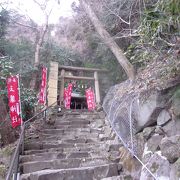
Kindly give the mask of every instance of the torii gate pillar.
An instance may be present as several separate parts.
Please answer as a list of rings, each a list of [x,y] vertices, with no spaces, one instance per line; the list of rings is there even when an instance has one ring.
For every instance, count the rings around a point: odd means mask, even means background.
[[[100,103],[100,93],[99,86],[98,73],[96,70],[94,73],[95,87],[95,92],[96,100],[96,104],[99,105]]]
[[[63,68],[61,71],[61,79],[60,92],[60,105],[63,105],[64,95],[64,87],[65,79],[64,78],[65,74],[65,70]]]

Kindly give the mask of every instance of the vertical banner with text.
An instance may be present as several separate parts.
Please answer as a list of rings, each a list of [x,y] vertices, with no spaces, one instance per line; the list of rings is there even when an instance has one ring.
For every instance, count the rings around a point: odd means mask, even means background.
[[[46,67],[42,67],[42,79],[41,84],[39,97],[39,101],[38,102],[43,105],[46,105],[46,94],[47,80],[47,68]]]
[[[90,110],[90,111],[95,109],[95,96],[93,90],[90,88],[86,90],[86,98],[87,102],[88,110]]]
[[[65,88],[64,93],[64,101],[65,107],[66,109],[70,109],[71,101],[71,97],[72,89],[73,85],[70,83],[69,83],[67,88]]]
[[[19,87],[20,89],[19,84],[19,76],[12,76],[7,79],[7,88],[9,104],[10,114],[11,121],[12,123],[12,127],[15,128],[20,125],[21,125],[22,121],[21,114],[21,107],[20,100]]]

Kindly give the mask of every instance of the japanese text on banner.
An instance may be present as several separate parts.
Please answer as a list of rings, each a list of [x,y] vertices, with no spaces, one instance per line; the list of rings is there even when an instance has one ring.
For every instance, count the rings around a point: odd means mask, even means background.
[[[64,93],[64,101],[65,107],[66,109],[70,109],[71,100],[72,86],[74,86],[70,83],[69,83],[67,88],[65,88]]]
[[[44,67],[42,69],[42,78],[40,90],[39,97],[39,102],[40,104],[45,105],[46,103],[46,93],[47,79],[47,69],[48,68]]]
[[[13,129],[14,128],[22,124],[21,111],[20,101],[19,92],[19,81],[18,76],[12,76],[7,79],[7,84],[8,98],[9,102],[10,116],[12,124]]]
[[[90,111],[95,109],[95,96],[93,90],[90,88],[86,90],[86,98],[87,102],[88,110],[90,110]]]

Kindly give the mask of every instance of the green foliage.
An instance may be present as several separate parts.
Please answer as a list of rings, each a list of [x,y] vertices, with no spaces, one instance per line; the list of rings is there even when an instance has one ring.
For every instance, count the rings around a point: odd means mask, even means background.
[[[30,117],[33,113],[34,106],[38,105],[37,104],[37,97],[36,93],[32,90],[24,87],[22,83],[21,82],[20,95],[21,93],[22,111],[23,119],[26,119]],[[7,97],[6,78],[11,75],[16,74],[14,71],[14,64],[10,58],[8,57],[3,57],[5,58],[0,58],[0,92],[0,96],[4,97],[5,102],[6,100],[6,104],[8,103],[7,98]]]
[[[145,66],[149,63],[151,59],[153,59],[155,55],[154,54],[154,53],[149,51],[147,47],[147,49],[140,46],[136,44],[131,44],[133,45],[130,45],[127,49],[125,54],[130,61],[135,67],[136,68],[144,67]]]
[[[104,68],[108,70],[109,72],[107,76],[109,77],[110,81],[114,84],[118,83],[122,81],[126,78],[126,76],[122,68],[110,50],[105,46],[101,44],[97,44],[97,48],[93,50],[93,52],[89,60],[83,63],[85,67],[94,68]]]
[[[180,1],[176,0],[159,0],[158,2],[145,9],[142,18],[141,24],[139,28],[139,34],[142,36],[141,41],[142,43],[146,43],[148,42],[153,44],[151,45],[156,45],[158,41],[161,41],[165,43],[169,46],[171,44],[172,38],[178,35],[180,24],[179,20],[180,8]]]
[[[140,25],[138,29],[139,38],[135,39],[133,43],[127,48],[126,54],[129,59],[130,59],[131,63],[135,65],[137,69],[138,68],[144,66],[146,66],[151,60],[156,59],[159,55],[163,55],[164,51],[166,54],[170,48],[172,52],[172,47],[175,47],[175,43],[176,45],[180,26],[179,18],[180,10],[180,1],[176,0],[160,0],[155,3],[148,4],[148,1],[146,7],[147,8],[145,8],[141,17]]]
[[[5,178],[6,172],[7,170],[5,165],[1,164],[0,165],[0,177],[1,177]]]
[[[6,45],[4,49],[5,49],[6,54],[10,56],[11,57],[13,62],[14,62],[14,67],[13,65],[14,70],[17,74],[21,74],[22,77],[27,75],[27,72],[31,72],[33,70],[34,56],[34,46],[29,40],[20,38],[19,40],[13,42],[11,41],[6,41]]]
[[[23,84],[21,84],[21,101],[22,111],[22,115],[23,119],[27,120],[28,119],[33,115],[34,107],[37,106],[38,99],[36,94],[33,90],[26,88],[23,87]]]
[[[1,56],[0,61],[0,90],[1,88],[0,95],[2,95],[6,93],[5,91],[4,91],[6,83],[6,78],[10,75],[13,70],[13,65],[14,65],[10,58],[8,57],[4,57],[2,58]]]
[[[5,38],[7,27],[9,23],[9,15],[8,11],[4,10],[1,10],[0,15],[0,55],[4,55],[4,51],[6,50],[4,50]]]
[[[7,27],[9,23],[9,15],[8,11],[7,11],[3,9],[2,11],[1,9],[0,16],[0,39],[4,38],[5,36]]]
[[[48,41],[46,42],[45,42],[43,47],[42,47],[40,59],[43,64],[47,64],[51,61],[55,61],[62,65],[81,66],[82,64],[81,58],[82,60],[82,58],[80,54],[72,50],[59,45],[52,41]]]
[[[180,101],[180,86],[178,86],[174,91],[174,96],[173,94],[174,99],[179,99]]]

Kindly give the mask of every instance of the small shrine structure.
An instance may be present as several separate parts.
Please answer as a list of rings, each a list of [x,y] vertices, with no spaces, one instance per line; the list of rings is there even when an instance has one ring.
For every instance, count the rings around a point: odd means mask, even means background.
[[[81,82],[82,86],[85,88],[91,87],[94,89],[95,97],[95,102],[97,106],[101,103],[100,92],[99,77],[99,73],[105,73],[109,72],[105,69],[89,68],[82,67],[64,66],[58,65],[58,63],[56,62],[51,62],[50,65],[48,83],[48,96],[47,94],[48,101],[48,105],[50,105],[57,101],[58,98],[59,100],[59,105],[63,105],[64,99],[64,90],[66,83],[71,82]],[[75,92],[71,94],[73,99],[74,98],[76,103],[76,98],[82,99],[85,98],[83,95],[79,95]]]

